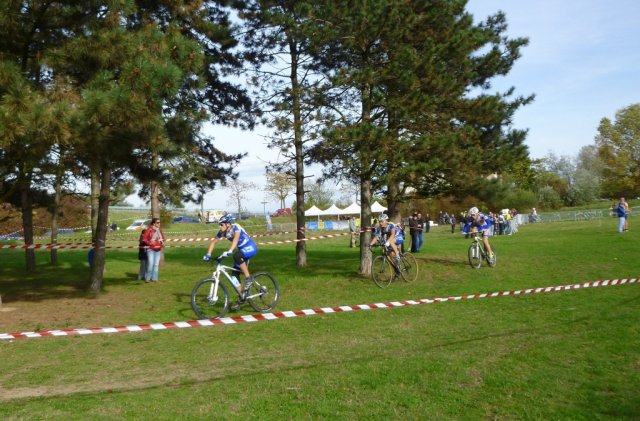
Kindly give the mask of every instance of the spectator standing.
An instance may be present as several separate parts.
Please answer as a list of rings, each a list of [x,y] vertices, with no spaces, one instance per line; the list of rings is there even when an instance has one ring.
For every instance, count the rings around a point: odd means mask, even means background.
[[[419,252],[424,242],[424,238],[425,222],[420,212],[418,212],[416,222],[417,238],[418,242],[417,245],[417,250],[415,251]]]
[[[627,216],[628,204],[623,196],[621,197],[616,209],[618,218],[619,218],[618,233],[622,233],[627,230]]]
[[[158,270],[165,239],[160,227],[160,222],[158,218],[153,218],[149,227],[143,237],[145,244],[147,247],[147,265],[145,277],[145,282],[158,282]]]
[[[144,239],[144,235],[147,229],[142,229],[139,239],[139,247],[138,258],[140,262],[139,269],[138,280],[145,280],[146,273],[147,267],[147,259],[146,244]]]
[[[409,227],[411,239],[411,252],[414,253],[418,251],[418,244],[417,221],[417,216],[418,216],[417,212],[414,212],[412,216],[409,219]]]
[[[354,248],[356,244],[356,224],[355,217],[351,216],[348,221],[349,225],[350,237],[350,248]]]
[[[451,213],[449,218],[449,222],[451,226],[451,233],[453,234],[455,231],[456,222],[455,213]]]
[[[426,233],[429,233],[430,231],[430,225],[431,220],[430,215],[429,213],[426,213],[424,220],[424,229],[426,229]]]
[[[465,239],[468,239],[470,235],[469,232],[469,227],[473,220],[470,216],[465,210],[463,214],[461,221],[461,233],[465,234]]]
[[[507,235],[511,235],[513,234],[513,230],[512,221],[513,217],[510,209],[505,216],[506,220],[506,225]]]

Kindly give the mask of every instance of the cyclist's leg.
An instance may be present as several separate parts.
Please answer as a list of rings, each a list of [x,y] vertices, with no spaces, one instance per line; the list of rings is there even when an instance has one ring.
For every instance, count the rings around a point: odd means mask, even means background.
[[[493,251],[489,242],[489,237],[487,233],[483,232],[483,243],[487,252],[489,256],[492,256],[493,255]]]
[[[246,279],[250,278],[250,273],[248,267],[248,260],[257,254],[257,250],[255,246],[250,245],[236,250],[233,256],[234,258],[234,267],[242,272]]]

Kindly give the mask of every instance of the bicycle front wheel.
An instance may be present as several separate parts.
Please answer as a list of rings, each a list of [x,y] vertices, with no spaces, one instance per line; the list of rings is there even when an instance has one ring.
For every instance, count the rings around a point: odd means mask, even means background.
[[[279,287],[274,277],[268,273],[264,272],[260,272],[253,275],[254,280],[247,294],[247,301],[255,311],[264,312],[272,310],[277,304],[279,297]]]
[[[377,286],[381,288],[386,288],[390,284],[393,279],[395,272],[393,267],[385,256],[376,256],[372,263],[372,277]]]
[[[468,257],[470,266],[475,269],[479,269],[481,266],[481,261],[482,259],[480,247],[475,241],[469,246],[468,253]]]
[[[211,319],[223,317],[227,312],[229,300],[229,295],[226,289],[222,283],[218,283],[217,291],[214,291],[215,287],[215,280],[211,278],[200,280],[194,287],[191,296],[191,302],[192,308],[196,315],[201,319]]]
[[[410,253],[403,253],[399,265],[400,267],[401,275],[405,282],[413,282],[417,279],[418,275],[418,267],[416,258]]]

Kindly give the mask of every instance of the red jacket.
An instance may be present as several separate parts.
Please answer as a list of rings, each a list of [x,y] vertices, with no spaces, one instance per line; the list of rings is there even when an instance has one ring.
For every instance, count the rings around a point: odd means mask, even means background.
[[[166,239],[161,230],[154,227],[150,227],[145,233],[143,238],[144,242],[149,248],[151,250],[155,251],[159,251],[163,249],[163,244]]]

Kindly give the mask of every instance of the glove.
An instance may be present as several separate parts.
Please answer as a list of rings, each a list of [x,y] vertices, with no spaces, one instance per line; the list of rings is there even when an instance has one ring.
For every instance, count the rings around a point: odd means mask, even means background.
[[[220,256],[221,258],[225,258],[231,255],[232,253],[232,251],[228,250],[230,251],[227,251],[223,252]]]
[[[210,261],[211,257],[211,255],[209,254],[207,254],[203,256],[203,261],[207,261],[206,262]]]

